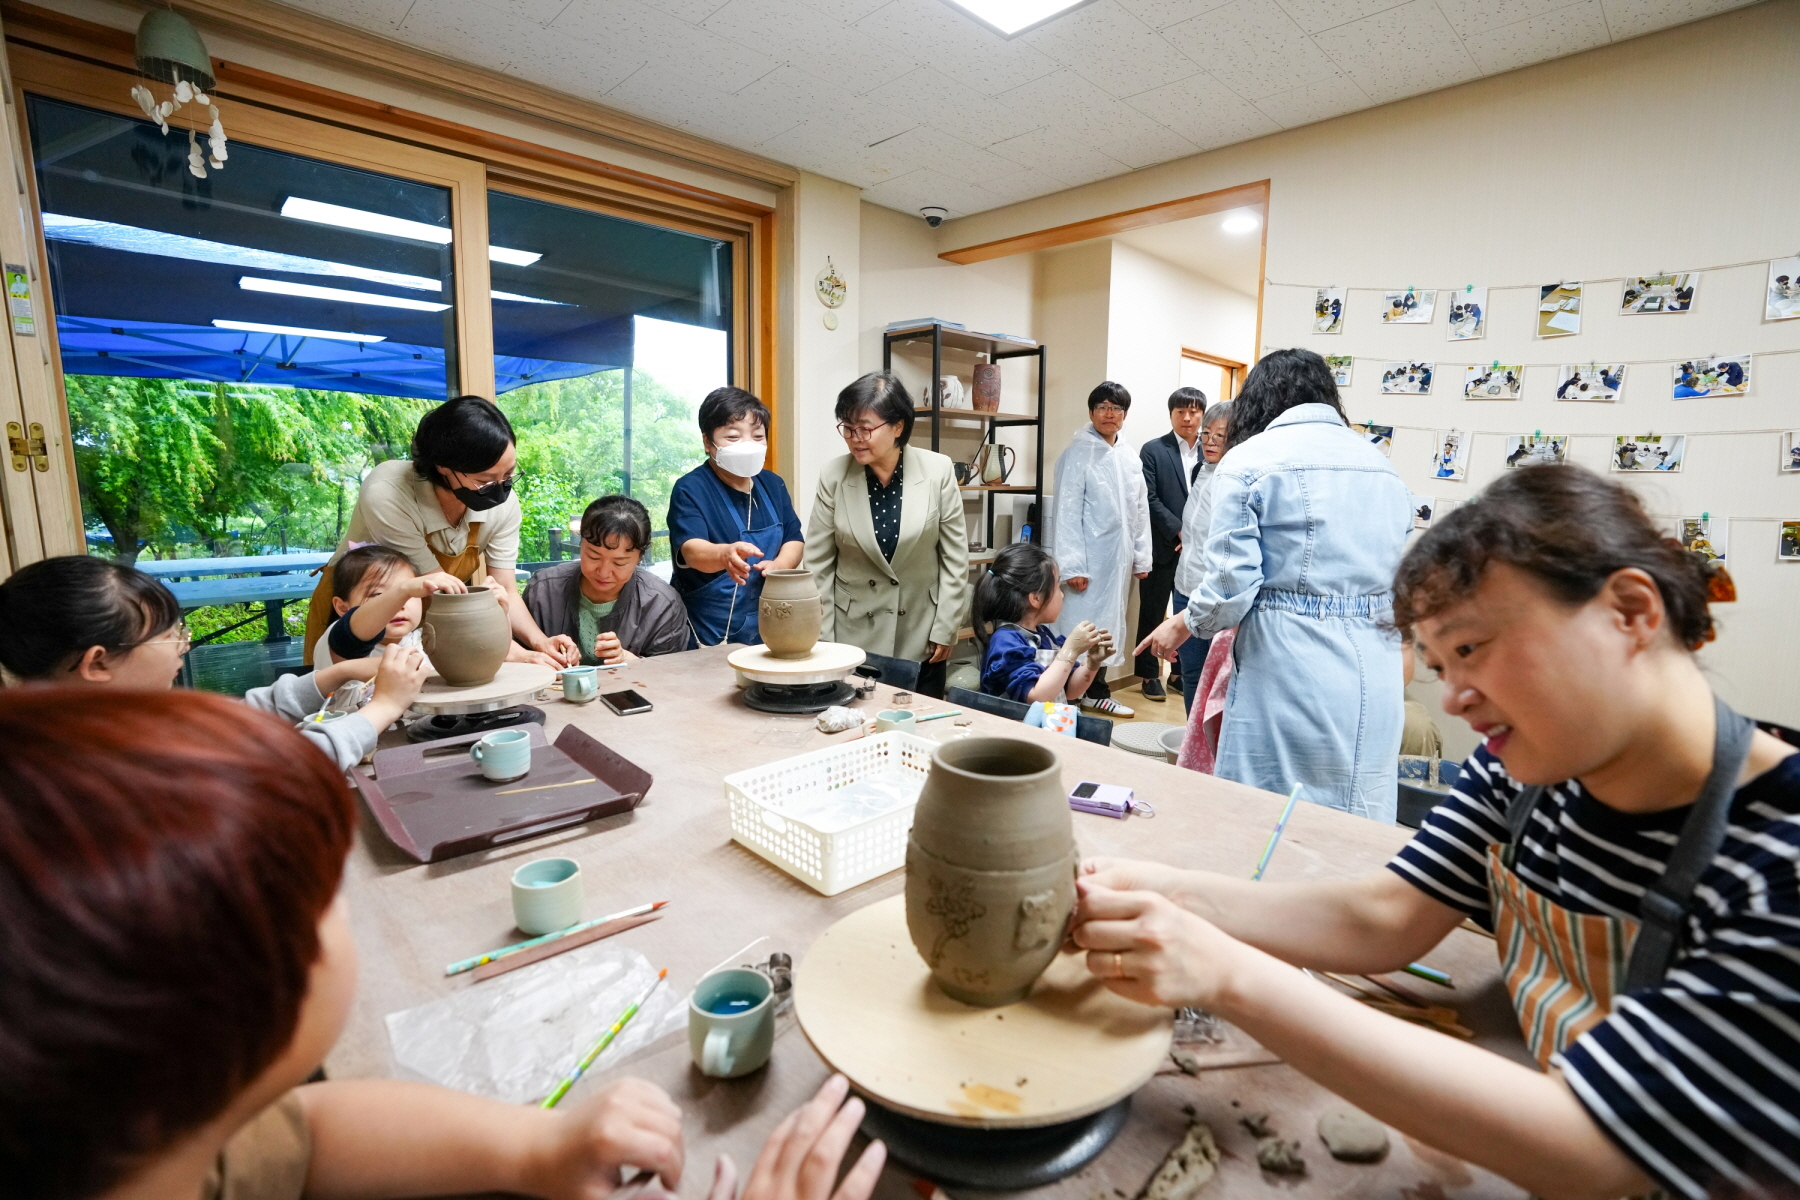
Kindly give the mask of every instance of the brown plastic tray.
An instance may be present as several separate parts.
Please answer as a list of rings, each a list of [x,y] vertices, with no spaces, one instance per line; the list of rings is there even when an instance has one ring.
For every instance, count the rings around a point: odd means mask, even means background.
[[[540,725],[523,726],[530,734],[533,753],[530,773],[519,780],[501,784],[486,779],[468,755],[468,746],[485,735],[478,733],[380,750],[374,756],[375,778],[355,778],[375,821],[399,849],[421,862],[436,862],[567,828],[634,809],[650,788],[654,777],[581,730],[566,726],[552,747]]]

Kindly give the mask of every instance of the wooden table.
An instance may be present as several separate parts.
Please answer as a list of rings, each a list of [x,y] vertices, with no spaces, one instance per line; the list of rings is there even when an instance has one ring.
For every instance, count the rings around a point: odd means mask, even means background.
[[[402,855],[366,819],[345,878],[362,965],[360,990],[348,1027],[326,1065],[336,1078],[395,1074],[382,1018],[473,985],[467,976],[444,978],[443,964],[515,940],[508,889],[509,872],[528,859],[559,853],[583,862],[589,913],[614,911],[655,898],[674,901],[660,921],[620,935],[615,943],[641,950],[684,994],[703,972],[756,937],[768,936],[754,954],[783,949],[800,961],[813,939],[843,915],[903,890],[900,871],[826,899],[731,840],[721,776],[855,736],[819,734],[808,719],[767,716],[743,707],[722,647],[642,661],[617,673],[616,687],[632,686],[657,706],[652,714],[617,717],[600,704],[547,703],[549,734],[575,723],[656,776],[646,802],[634,813],[498,850],[422,867]],[[1372,1166],[1337,1163],[1318,1144],[1313,1123],[1334,1098],[1289,1067],[1274,1064],[1158,1076],[1135,1097],[1132,1117],[1116,1141],[1084,1171],[1032,1194],[1045,1200],[1134,1197],[1186,1126],[1186,1105],[1211,1126],[1226,1157],[1199,1199],[1266,1195],[1271,1186],[1309,1196],[1517,1197],[1523,1193],[1496,1177],[1398,1136],[1386,1162]],[[1130,786],[1157,808],[1154,820],[1074,815],[1077,838],[1085,854],[1130,856],[1248,876],[1282,808],[1282,797],[971,711],[975,732],[1050,740],[1061,757],[1067,786],[1088,778]],[[683,1195],[703,1196],[715,1154],[728,1151],[746,1171],[773,1125],[821,1084],[826,1070],[789,1014],[782,1017],[771,1067],[739,1081],[708,1080],[691,1067],[684,1032],[578,1084],[574,1100],[624,1073],[648,1078],[673,1095],[684,1111],[689,1165]],[[1272,881],[1350,877],[1376,869],[1406,840],[1407,831],[1301,803],[1265,876]],[[1527,1062],[1502,986],[1491,939],[1459,930],[1425,960],[1456,978],[1453,993],[1413,979],[1412,989],[1457,1007],[1482,1044]],[[1301,1140],[1310,1174],[1298,1183],[1270,1183],[1254,1163],[1254,1141],[1237,1123],[1241,1114],[1268,1110],[1282,1135]],[[890,1165],[876,1194],[884,1200],[908,1200],[910,1172]],[[961,732],[946,719],[919,727],[940,740]],[[886,686],[858,707],[871,712],[891,706]]]

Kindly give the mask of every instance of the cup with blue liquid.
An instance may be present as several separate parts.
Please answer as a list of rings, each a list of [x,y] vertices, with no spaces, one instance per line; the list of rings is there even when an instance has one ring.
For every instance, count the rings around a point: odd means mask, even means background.
[[[770,1061],[775,1033],[773,986],[768,976],[747,968],[731,968],[715,972],[700,981],[689,1001],[689,1043],[694,1063],[707,1077],[735,1078],[757,1070]]]

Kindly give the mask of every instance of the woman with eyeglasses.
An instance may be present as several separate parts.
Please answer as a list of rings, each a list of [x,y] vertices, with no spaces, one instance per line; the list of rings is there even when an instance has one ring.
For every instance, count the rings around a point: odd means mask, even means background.
[[[513,428],[501,409],[482,397],[466,395],[446,401],[422,418],[413,436],[410,460],[398,459],[378,464],[364,477],[355,506],[332,562],[357,545],[376,543],[404,554],[421,575],[443,571],[467,584],[493,587],[507,612],[514,639],[507,661],[529,661],[561,668],[579,663],[580,653],[571,637],[545,635],[522,601],[515,578],[522,514],[513,486],[517,458]],[[309,605],[303,660],[311,664],[314,647],[333,619],[331,566],[327,564]]]
[[[855,645],[871,653],[921,663],[917,691],[940,699],[944,693],[948,661],[967,611],[969,596],[967,535],[962,496],[950,457],[909,445],[915,421],[915,401],[892,372],[866,373],[840,392],[836,406],[837,429],[849,452],[823,467],[808,525],[805,564],[817,580],[824,609],[820,638]]]

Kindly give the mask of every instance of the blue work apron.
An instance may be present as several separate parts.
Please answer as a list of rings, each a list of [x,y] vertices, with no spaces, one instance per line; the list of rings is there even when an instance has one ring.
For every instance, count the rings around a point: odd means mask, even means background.
[[[717,645],[724,641],[746,644],[761,644],[757,615],[763,581],[763,573],[752,570],[748,583],[741,586],[734,583],[727,571],[721,571],[685,597],[696,643],[705,646]],[[781,551],[783,521],[766,488],[753,480],[749,520],[739,519],[742,540],[756,545],[766,558],[772,559]],[[738,515],[734,504],[728,496],[727,503],[733,515]]]

